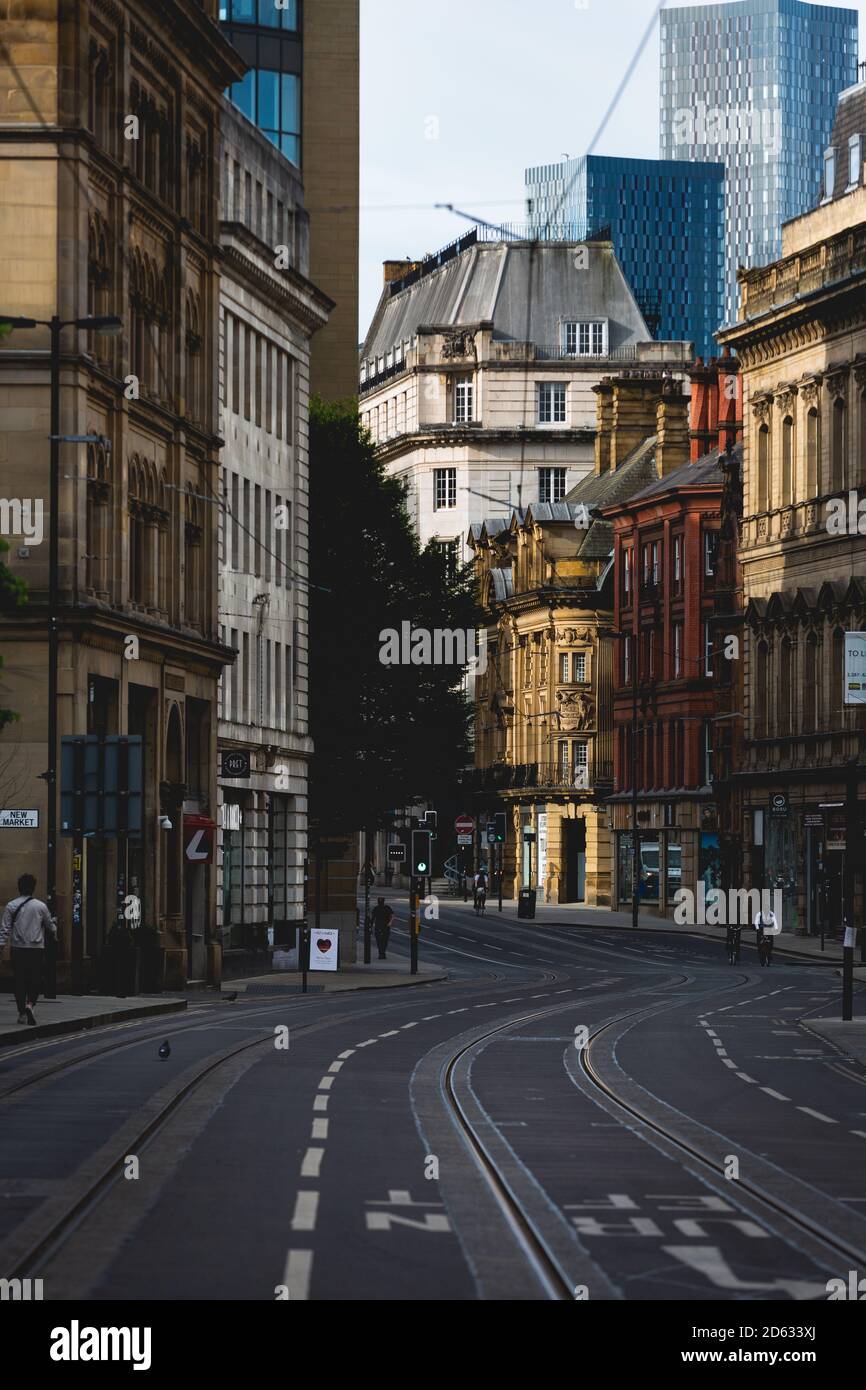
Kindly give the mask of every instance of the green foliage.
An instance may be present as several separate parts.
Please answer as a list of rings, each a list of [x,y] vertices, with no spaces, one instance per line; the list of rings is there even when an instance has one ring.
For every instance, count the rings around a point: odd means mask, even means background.
[[[322,831],[337,832],[382,824],[386,811],[424,798],[434,801],[454,785],[456,772],[470,760],[468,741],[470,707],[459,685],[464,669],[456,666],[387,666],[380,661],[381,633],[410,621],[414,629],[475,630],[478,618],[471,568],[451,577],[444,557],[431,546],[422,552],[407,515],[402,484],[386,475],[367,432],[362,429],[355,403],[330,404],[315,400],[310,417],[311,512],[310,539],[312,573],[311,608],[310,705],[315,754],[311,782],[311,818]]]
[[[23,605],[27,598],[27,589],[23,581],[12,573],[0,558],[0,611],[4,612]],[[0,707],[0,731],[20,717],[15,711]],[[9,551],[9,545],[5,540],[0,539],[0,556]],[[0,669],[2,669],[2,657],[0,657]]]

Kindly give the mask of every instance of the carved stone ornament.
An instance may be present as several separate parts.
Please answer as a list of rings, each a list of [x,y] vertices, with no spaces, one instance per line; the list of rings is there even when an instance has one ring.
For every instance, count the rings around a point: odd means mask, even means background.
[[[467,330],[462,330],[445,335],[442,348],[442,357],[449,360],[476,356],[476,336],[474,332]]]
[[[585,731],[594,727],[595,719],[594,703],[591,698],[582,692],[558,691],[557,698],[560,708],[560,726],[563,731]]]
[[[821,379],[820,378],[805,382],[799,388],[800,395],[807,410],[818,406],[820,395]]]
[[[866,390],[866,362],[855,366],[854,371],[855,380],[858,390]]]
[[[847,399],[849,383],[849,369],[846,367],[829,373],[825,378],[828,391],[832,399]]]
[[[580,631],[573,627],[559,630],[556,634],[556,639],[559,643],[571,646],[577,645],[581,643],[590,643],[592,640],[592,632],[588,627]]]
[[[797,395],[797,388],[789,387],[785,387],[776,394],[776,404],[778,408],[783,415],[792,414],[794,409]]]
[[[769,424],[771,416],[772,403],[770,397],[758,397],[752,401],[752,410],[755,420],[760,424]]]

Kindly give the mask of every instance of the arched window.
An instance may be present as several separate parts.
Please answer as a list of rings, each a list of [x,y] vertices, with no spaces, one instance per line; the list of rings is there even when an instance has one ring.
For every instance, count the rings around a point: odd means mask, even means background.
[[[838,492],[845,488],[847,443],[847,412],[845,400],[840,397],[833,402],[832,424],[830,488],[832,492]]]
[[[145,605],[145,575],[146,565],[145,524],[144,520],[146,507],[143,468],[140,459],[136,455],[130,460],[128,489],[129,535],[129,599],[131,603],[141,606]]]
[[[205,609],[203,588],[204,574],[203,549],[204,533],[199,500],[195,497],[193,485],[188,483],[185,499],[185,570],[183,591],[186,622],[193,627],[202,628],[205,616]]]
[[[759,739],[767,737],[768,700],[769,692],[768,682],[769,662],[769,650],[766,642],[762,641],[758,644],[756,655],[756,664],[754,684],[754,719],[755,737]]]
[[[758,432],[757,459],[756,509],[758,513],[767,512],[769,505],[770,433],[768,425],[762,424]]]
[[[186,407],[188,419],[201,423],[203,417],[202,392],[202,340],[198,299],[194,293],[189,292],[186,297],[186,331],[185,335],[186,353],[186,392],[187,400]]]
[[[803,681],[803,733],[817,732],[818,722],[818,693],[817,680],[818,674],[817,651],[817,639],[814,633],[809,633],[804,644]]]
[[[780,736],[789,736],[792,731],[792,720],[791,716],[793,691],[792,673],[793,661],[793,648],[789,639],[784,637],[779,648],[778,677],[777,728]]]
[[[782,425],[782,456],[781,501],[783,506],[790,506],[794,499],[794,422],[791,416],[785,416]]]
[[[808,411],[806,426],[806,492],[809,499],[817,497],[821,491],[820,468],[820,417],[817,409],[813,407]]]

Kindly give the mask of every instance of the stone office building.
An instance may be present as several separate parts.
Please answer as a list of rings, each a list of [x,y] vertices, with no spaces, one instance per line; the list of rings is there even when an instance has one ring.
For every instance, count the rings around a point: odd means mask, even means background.
[[[217,919],[226,974],[238,973],[256,958],[268,969],[274,945],[292,947],[304,913],[308,774],[312,751],[308,719],[309,499],[308,416],[311,339],[326,322],[332,303],[309,280],[310,225],[297,167],[227,99],[222,108],[221,142],[220,431],[225,444],[221,455],[220,618],[222,641],[237,652],[235,664],[223,674],[219,716],[220,793]]]
[[[866,496],[866,82],[842,93],[824,163],[819,205],[783,227],[781,260],[740,274],[740,322],[718,336],[736,352],[743,367],[745,440],[743,517],[739,559],[743,575],[744,641],[744,762],[733,778],[743,806],[744,872],[751,886],[781,889],[788,929],[812,934],[841,928],[846,857],[853,857],[856,885],[855,924],[862,924],[862,877],[866,851],[861,825],[866,804],[866,709],[847,706],[844,658],[847,631],[866,631],[866,535],[857,514]],[[859,804],[859,816],[846,816],[848,795]]]
[[[223,89],[241,77],[244,67],[218,27],[216,0],[128,5],[112,0],[84,0],[75,6],[18,5],[0,21],[0,36],[10,55],[0,97],[0,237],[7,252],[0,267],[0,315],[76,320],[89,315],[119,315],[123,330],[115,339],[69,327],[62,332],[59,434],[88,440],[60,443],[57,735],[130,735],[143,740],[142,831],[124,840],[94,833],[79,845],[81,898],[73,902],[73,842],[60,836],[56,902],[62,929],[59,987],[91,988],[99,983],[97,963],[124,899],[137,898],[141,933],[158,954],[168,987],[220,979],[212,847],[217,805],[216,762],[218,680],[232,653],[220,642],[217,609],[218,506],[219,120]],[[12,537],[11,564],[29,588],[29,602],[2,623],[4,701],[22,716],[2,737],[14,763],[15,802],[39,812],[38,829],[0,832],[0,897],[9,898],[21,868],[32,868],[45,892],[49,579],[49,342],[46,328],[15,331],[0,343],[0,423],[5,492],[44,501],[46,541],[36,547]]]

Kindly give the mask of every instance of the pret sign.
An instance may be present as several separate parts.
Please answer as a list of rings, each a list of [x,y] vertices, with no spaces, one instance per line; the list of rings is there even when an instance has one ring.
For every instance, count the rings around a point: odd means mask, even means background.
[[[329,930],[313,927],[310,931],[310,971],[338,971],[338,957],[339,935],[337,930]]]
[[[38,828],[39,820],[39,812],[35,809],[2,809],[0,813],[0,828],[33,829]]]
[[[251,753],[247,750],[224,750],[221,754],[221,776],[230,779],[248,779],[251,775]]]

